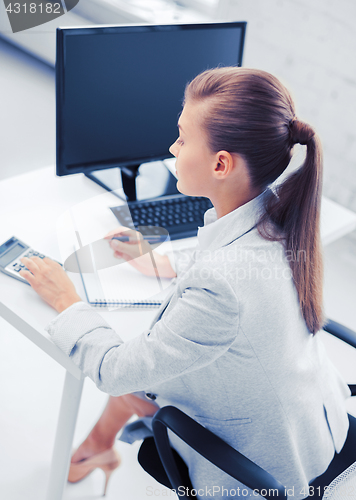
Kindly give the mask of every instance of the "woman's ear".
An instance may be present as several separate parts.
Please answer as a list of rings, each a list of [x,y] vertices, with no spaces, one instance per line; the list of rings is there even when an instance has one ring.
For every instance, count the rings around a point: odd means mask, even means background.
[[[216,156],[216,160],[214,172],[215,176],[221,179],[226,177],[232,174],[234,175],[238,175],[239,177],[249,175],[246,163],[242,156],[238,154],[234,153],[232,154],[226,151],[219,151]]]
[[[216,177],[221,179],[226,177],[226,176],[230,174],[234,167],[234,159],[232,155],[226,151],[221,151],[217,153],[216,158],[214,173]]]

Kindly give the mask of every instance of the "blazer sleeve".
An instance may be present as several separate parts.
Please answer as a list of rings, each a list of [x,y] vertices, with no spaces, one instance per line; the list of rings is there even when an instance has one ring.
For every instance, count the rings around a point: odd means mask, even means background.
[[[129,341],[124,343],[119,336],[119,332],[115,332],[95,310],[83,303],[75,304],[62,313],[50,323],[47,329],[53,340],[96,385],[100,390],[116,396],[145,389],[203,367],[212,362],[227,351],[236,338],[238,327],[238,302],[232,288],[222,276],[209,289],[190,286],[186,287],[174,306],[150,329]]]

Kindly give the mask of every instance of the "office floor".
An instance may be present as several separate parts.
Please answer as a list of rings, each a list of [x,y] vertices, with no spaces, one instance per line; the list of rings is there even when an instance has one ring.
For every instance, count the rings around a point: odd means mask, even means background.
[[[8,500],[40,500],[45,498],[45,494],[64,375],[64,370],[0,318],[0,337],[1,341],[0,358],[0,399],[1,403],[0,420],[0,498]],[[0,135],[2,139],[0,179],[54,163],[55,125],[54,118],[54,85],[53,70],[25,55],[0,40],[0,64],[3,69],[0,75],[0,96],[3,119],[0,123]],[[355,239],[345,237],[328,246],[325,251],[325,302],[327,315],[356,330],[356,262]],[[150,496],[172,496],[140,469],[136,460],[137,446],[118,443],[117,447],[123,458],[122,466],[114,473],[108,486],[107,499],[141,500]],[[90,380],[86,380],[75,436],[74,447],[80,443],[100,414],[105,404],[106,395],[97,390]],[[356,356],[351,349],[345,348],[339,342],[324,335],[329,353],[348,382],[356,382]],[[90,477],[75,485],[67,485],[64,500],[91,500],[101,495],[105,477],[98,469]],[[350,402],[350,411],[356,415],[356,402]]]

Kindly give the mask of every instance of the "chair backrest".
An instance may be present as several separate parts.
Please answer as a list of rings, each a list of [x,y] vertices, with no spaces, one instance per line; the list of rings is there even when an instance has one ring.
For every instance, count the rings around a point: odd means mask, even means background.
[[[173,456],[168,437],[167,429],[169,429],[204,457],[225,472],[253,490],[257,490],[267,499],[271,498],[287,499],[285,488],[272,476],[240,453],[207,429],[176,408],[167,406],[160,409],[155,415],[152,421],[153,432],[157,449],[161,460],[172,487],[177,490],[183,483]],[[313,500],[320,498],[327,500],[356,500],[356,418],[349,415],[350,426],[346,442],[340,453],[335,455],[327,470],[311,483]],[[356,333],[338,323],[329,320],[325,325],[324,330],[356,348]],[[345,488],[352,483],[353,489],[353,496],[344,496]],[[356,386],[349,386],[355,396]],[[269,496],[269,491],[273,491],[273,495]],[[278,489],[278,496],[274,491]],[[262,491],[266,491],[265,496]]]
[[[182,486],[186,486],[183,481],[174,459],[169,441],[167,429],[171,431],[205,458],[229,475],[253,490],[257,491],[268,500],[282,499],[287,500],[285,487],[270,474],[236,450],[216,435],[177,408],[171,406],[167,406],[160,409],[152,419],[152,427],[156,445],[160,458],[173,489],[177,491],[182,491]],[[179,497],[191,498],[188,494],[184,493]],[[184,492],[190,489],[183,488]]]

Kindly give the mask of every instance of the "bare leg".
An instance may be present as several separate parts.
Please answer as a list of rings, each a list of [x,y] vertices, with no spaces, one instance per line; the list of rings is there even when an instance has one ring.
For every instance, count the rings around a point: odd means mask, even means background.
[[[116,397],[110,396],[107,405],[98,421],[88,436],[72,456],[72,463],[78,462],[82,460],[104,451],[112,447],[118,432],[133,415],[144,416],[153,416],[158,409],[156,405],[148,401],[146,401],[132,394]]]

